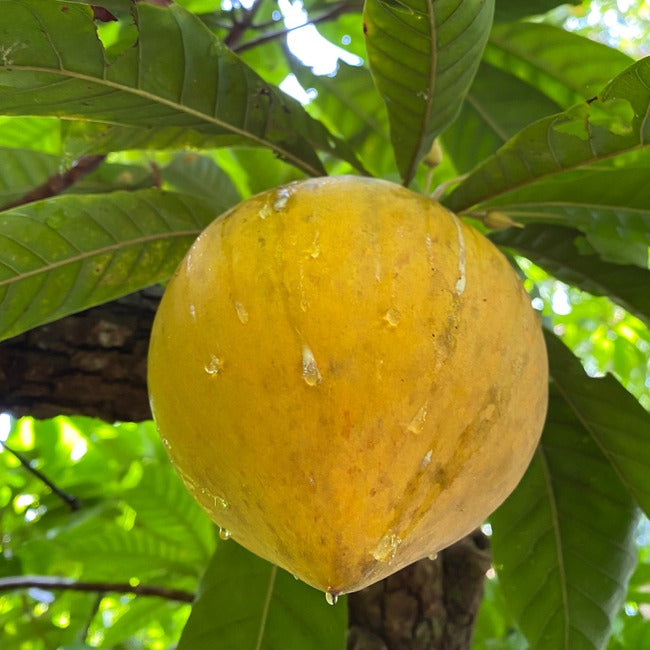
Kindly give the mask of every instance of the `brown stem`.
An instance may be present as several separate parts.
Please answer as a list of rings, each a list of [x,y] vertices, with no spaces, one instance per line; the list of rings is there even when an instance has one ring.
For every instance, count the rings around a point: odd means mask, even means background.
[[[84,156],[75,161],[68,170],[62,173],[50,176],[44,183],[30,191],[22,197],[1,207],[0,211],[13,208],[39,200],[45,199],[59,194],[77,182],[86,175],[94,170],[102,163],[105,158],[105,154],[99,155],[90,155]]]
[[[0,440],[0,444],[6,451],[14,456],[26,470],[46,485],[73,511],[79,510],[82,504],[78,498],[61,489],[39,470],[32,465],[28,458],[21,453],[8,446],[4,441]]]
[[[345,13],[357,11],[361,10],[363,4],[356,2],[349,2],[345,1],[338,4],[327,11],[311,19],[305,24],[270,32],[232,48],[235,52],[240,53],[276,39],[281,38],[293,31],[310,24],[314,25],[323,22],[333,19]]]
[[[245,31],[253,26],[253,21],[261,6],[264,0],[256,0],[249,9],[244,10],[243,16],[240,20],[234,19],[232,27],[224,40],[225,44],[232,49],[234,49],[241,39]]]
[[[132,585],[128,583],[118,583],[87,581],[78,581],[63,577],[32,575],[23,575],[0,578],[0,591],[5,591],[35,588],[47,590],[67,590],[98,593],[128,593],[140,596],[152,596],[187,603],[192,603],[195,597],[194,593],[183,590],[154,585]]]

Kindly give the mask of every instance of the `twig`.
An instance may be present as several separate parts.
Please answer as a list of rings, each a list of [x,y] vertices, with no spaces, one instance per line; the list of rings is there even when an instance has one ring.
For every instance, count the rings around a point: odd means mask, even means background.
[[[76,497],[68,493],[57,486],[46,476],[41,471],[34,467],[26,456],[8,446],[4,441],[0,440],[0,444],[6,451],[14,456],[21,464],[25,469],[50,488],[60,499],[66,503],[73,512],[79,510],[82,505],[80,500]]]
[[[93,581],[76,581],[72,579],[56,576],[25,575],[21,576],[13,576],[0,578],[0,591],[6,591],[22,589],[37,588],[48,590],[65,590],[100,593],[129,593],[141,596],[152,596],[181,602],[192,603],[195,597],[194,593],[184,590],[154,585],[132,585],[128,583],[116,583]]]
[[[359,10],[363,4],[356,2],[349,2],[345,1],[338,4],[320,15],[310,19],[304,24],[267,33],[256,38],[231,48],[235,52],[239,53],[273,40],[283,37],[293,31],[309,25],[314,25],[337,17],[345,13]]]
[[[261,7],[263,0],[256,0],[248,10],[244,9],[243,17],[239,20],[234,17],[232,26],[224,41],[225,44],[232,49],[238,44],[245,31],[252,27],[253,20]]]
[[[102,163],[105,158],[105,154],[99,155],[91,155],[83,156],[74,162],[71,167],[62,173],[52,175],[42,184],[29,192],[22,197],[1,207],[0,211],[13,208],[39,200],[45,199],[59,194],[63,191],[77,182],[86,175],[94,170]]]
[[[104,594],[100,592],[97,595],[90,610],[85,623],[78,636],[80,642],[85,644],[88,640],[88,637],[91,625],[95,617],[99,610],[102,601],[104,597]]]

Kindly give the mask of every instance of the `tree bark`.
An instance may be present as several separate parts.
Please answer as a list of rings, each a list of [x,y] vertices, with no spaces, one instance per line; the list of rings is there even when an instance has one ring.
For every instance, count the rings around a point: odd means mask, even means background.
[[[60,320],[23,334],[0,344],[0,412],[46,418],[61,414],[89,415],[108,421],[138,421],[150,418],[146,384],[146,360],[149,334],[161,292],[159,288],[153,288]],[[350,617],[348,650],[469,650],[475,620],[482,595],[485,574],[490,565],[489,541],[480,531],[476,531],[439,554],[436,560],[425,559],[348,598]]]
[[[488,539],[479,529],[437,555],[435,559],[423,559],[378,583],[349,596],[349,623],[348,650],[468,650],[471,645],[473,628],[482,596],[485,576],[491,562]]]
[[[139,421],[151,418],[146,387],[146,362],[149,334],[161,292],[161,288],[152,288],[54,322],[0,343],[0,412],[7,412],[17,417],[27,415],[43,419],[62,414],[88,415],[110,421]]]

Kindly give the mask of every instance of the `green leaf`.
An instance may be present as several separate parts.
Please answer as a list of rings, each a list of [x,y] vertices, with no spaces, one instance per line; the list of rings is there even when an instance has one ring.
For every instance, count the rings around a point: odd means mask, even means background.
[[[564,109],[594,96],[614,77],[621,73],[635,61],[620,51],[561,28],[543,23],[522,22],[494,26],[484,53],[485,61],[517,77],[527,84],[538,89]]]
[[[620,383],[610,376],[594,379],[587,376],[578,360],[558,338],[547,334],[546,339],[551,373],[558,393],[569,407],[615,471],[621,483],[633,497],[646,514],[650,516],[650,414],[642,408],[636,399],[622,387]]]
[[[562,108],[535,87],[511,74],[484,62],[482,62],[457,118],[441,137],[445,148],[453,160],[456,170],[460,173],[466,173],[475,167],[478,162],[491,155],[510,138],[527,125],[548,115],[555,113]]]
[[[548,418],[541,443],[521,483],[507,500],[491,517],[493,530],[492,543],[495,562],[508,604],[532,648],[536,650],[598,650],[605,647],[613,619],[625,598],[627,582],[636,562],[634,536],[638,517],[634,503],[616,472],[571,407],[551,384]]]
[[[352,66],[340,61],[335,77],[315,75],[302,65],[294,64],[293,71],[303,88],[314,88],[318,95],[307,105],[307,110],[329,128],[334,133],[345,139],[358,154],[365,167],[377,176],[384,177],[395,172],[394,162],[388,136],[388,119],[384,106],[380,103],[376,87],[368,69],[361,66]]]
[[[61,125],[59,119],[46,117],[14,117],[0,116],[0,146],[14,148],[30,149],[45,153],[60,155],[62,150],[61,145]]]
[[[56,542],[64,545],[66,554],[75,561],[83,563],[82,575],[84,579],[110,579],[116,581],[127,581],[134,577],[141,580],[162,579],[167,586],[176,586],[174,578],[197,576],[204,564],[196,563],[196,558],[187,552],[183,545],[167,542],[148,531],[136,528],[128,531],[114,524],[107,523],[94,534],[86,536],[78,536],[74,531],[56,538]],[[48,548],[43,545],[42,550]]]
[[[240,201],[241,197],[229,176],[211,158],[189,152],[176,155],[171,163],[163,168],[161,172],[163,180],[175,190],[187,194],[203,198],[214,203],[215,207],[233,205]]]
[[[81,5],[38,0],[0,0],[3,23],[0,27],[0,43],[4,43],[4,56],[0,62],[0,110],[10,115],[50,115],[108,123],[157,138],[157,129],[187,130],[199,136],[222,137],[227,144],[246,143],[270,148],[279,156],[311,174],[325,173],[313,147],[354,160],[341,142],[337,142],[323,126],[309,117],[299,103],[265,82],[222,44],[196,17],[175,4],[163,8],[140,2],[135,7],[138,36],[136,44],[110,63],[96,34],[90,9]]]
[[[633,65],[611,82],[598,98],[562,113],[542,119],[521,131],[471,173],[443,202],[455,212],[460,212],[474,205],[536,181],[647,146],[650,136],[650,122],[647,118],[650,110],[650,58],[646,58]],[[621,101],[630,104],[632,120],[620,124]],[[609,122],[603,125],[603,112],[611,116]]]
[[[378,88],[387,105],[392,141],[398,168],[407,186],[416,172],[418,163],[430,149],[435,138],[456,116],[477,70],[492,22],[494,0],[367,0],[364,9],[368,62]]]
[[[562,4],[571,4],[576,5],[580,4],[581,0],[496,0],[495,11],[495,21],[509,21],[518,19],[529,16],[543,14]]]
[[[537,224],[529,224],[524,229],[512,228],[493,233],[490,237],[496,245],[511,247],[562,281],[595,295],[606,295],[633,314],[650,323],[650,271],[633,266],[612,264],[604,261],[596,254],[583,253],[577,244],[581,235],[580,231],[560,226]]]
[[[0,214],[0,339],[12,336],[31,328],[167,279],[200,231],[228,206],[207,206],[205,202],[190,196],[153,189],[134,192],[117,192],[105,195],[67,195],[18,207]]]
[[[106,648],[115,648],[132,636],[136,635],[147,623],[164,619],[169,616],[172,607],[179,607],[174,603],[170,603],[158,598],[137,598],[130,601],[117,620],[112,621],[110,625],[105,630],[102,640],[102,646]]]
[[[214,528],[211,521],[190,495],[170,464],[149,463],[145,465],[142,478],[137,486],[124,494],[124,499],[137,513],[136,525],[158,536],[168,543],[182,545],[187,554],[196,558],[198,563],[206,563],[214,550]]]
[[[287,573],[243,549],[234,542],[230,541],[219,545],[203,577],[196,602],[176,650],[212,650],[216,648],[248,648],[258,650],[335,650],[344,648],[347,629],[347,610],[345,601],[334,607],[327,605],[323,594],[296,580]]]
[[[647,269],[650,240],[650,186],[646,181],[650,172],[650,167],[626,167],[618,169],[598,169],[578,170],[564,175],[527,186],[489,202],[489,207],[504,211],[516,221],[524,223],[532,221],[569,225],[579,228],[585,233],[588,241],[605,260],[621,264],[632,263]]]

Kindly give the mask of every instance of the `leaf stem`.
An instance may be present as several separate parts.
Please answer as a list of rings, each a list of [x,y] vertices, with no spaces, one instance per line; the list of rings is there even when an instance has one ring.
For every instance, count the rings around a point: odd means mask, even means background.
[[[73,512],[79,510],[82,506],[81,501],[76,497],[68,493],[59,487],[39,470],[33,466],[28,458],[21,453],[8,446],[4,441],[0,440],[0,444],[6,451],[14,456],[26,470],[52,490]]]
[[[64,172],[52,175],[42,184],[36,187],[20,198],[1,207],[0,211],[6,210],[39,200],[45,199],[59,194],[80,180],[86,175],[96,169],[105,159],[105,154],[98,155],[86,155],[73,162],[71,166]]]
[[[5,591],[34,588],[38,588],[46,590],[66,590],[86,592],[134,594],[140,596],[150,596],[188,603],[192,603],[195,597],[194,593],[184,590],[155,585],[133,585],[129,583],[116,583],[96,581],[78,581],[59,576],[23,575],[21,576],[12,576],[0,578],[0,591]]]

